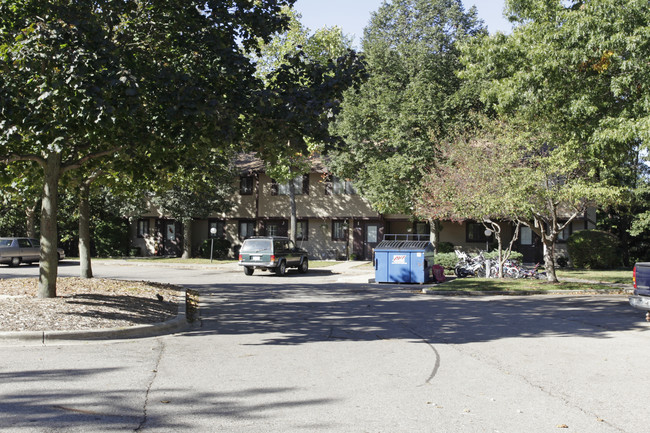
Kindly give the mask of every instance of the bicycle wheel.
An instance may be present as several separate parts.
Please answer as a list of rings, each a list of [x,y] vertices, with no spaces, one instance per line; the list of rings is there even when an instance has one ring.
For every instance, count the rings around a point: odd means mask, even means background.
[[[507,277],[510,278],[516,279],[520,277],[520,274],[519,269],[518,269],[514,267],[510,267],[506,269],[503,270],[506,272],[504,272]]]

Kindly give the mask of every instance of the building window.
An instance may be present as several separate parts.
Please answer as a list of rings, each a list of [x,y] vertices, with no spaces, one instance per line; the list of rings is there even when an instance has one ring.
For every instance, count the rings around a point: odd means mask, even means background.
[[[533,245],[533,234],[531,228],[526,226],[522,226],[520,230],[520,243],[521,245],[528,246]]]
[[[378,243],[379,235],[379,226],[375,225],[367,225],[366,228],[366,242],[370,244]]]
[[[571,234],[572,234],[572,224],[570,224],[562,230],[558,235],[557,241],[561,242],[566,242]]]
[[[255,235],[255,223],[251,221],[240,221],[239,224],[239,238],[241,239],[245,239],[247,238]]]
[[[244,176],[240,177],[240,195],[252,195],[253,193],[253,184],[254,178],[251,176]]]
[[[331,175],[326,178],[325,184],[325,195],[353,195],[357,193],[353,186],[351,182]]]
[[[485,234],[486,229],[484,225],[480,223],[466,223],[466,242],[486,242],[488,239]]]
[[[138,238],[142,238],[149,235],[149,220],[147,219],[139,219],[137,225],[137,236]]]
[[[220,221],[210,220],[208,226],[209,224],[208,231],[208,238],[225,238],[225,221]],[[214,233],[212,232],[214,228]]]
[[[296,228],[296,240],[308,241],[308,221],[304,220],[302,221],[297,221]]]
[[[267,223],[266,226],[266,232],[267,236],[279,236],[279,225],[276,223]]]
[[[430,235],[430,228],[429,223],[425,222],[417,222],[414,224],[415,234],[424,235]]]
[[[300,175],[292,180],[294,188],[295,195],[309,195],[309,175]],[[289,182],[280,184],[273,180],[272,183],[272,195],[289,195],[290,193],[289,188],[290,184]]]
[[[346,240],[347,232],[347,224],[345,220],[334,220],[332,223],[332,240],[337,241],[342,241]]]
[[[266,220],[261,223],[260,229],[260,233],[266,236],[288,236],[288,220]]]

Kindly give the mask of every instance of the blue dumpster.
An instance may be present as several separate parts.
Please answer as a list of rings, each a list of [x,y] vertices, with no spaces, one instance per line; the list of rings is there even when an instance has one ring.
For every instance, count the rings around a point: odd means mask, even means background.
[[[408,238],[401,240],[395,239],[400,235],[386,235],[383,241],[379,243],[375,249],[375,257],[374,261],[375,271],[375,281],[379,283],[427,283],[432,281],[432,267],[434,263],[434,247],[428,240],[410,239],[411,235],[402,235]]]

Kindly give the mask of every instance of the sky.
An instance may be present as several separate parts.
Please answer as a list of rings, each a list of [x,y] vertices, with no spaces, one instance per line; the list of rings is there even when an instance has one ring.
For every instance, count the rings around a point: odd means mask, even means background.
[[[341,27],[344,33],[354,37],[354,43],[357,48],[363,35],[363,30],[369,22],[371,14],[381,6],[384,0],[297,0],[293,8],[302,14],[301,23],[313,32],[320,28],[337,26]],[[504,0],[463,0],[466,10],[473,6],[477,7],[479,16],[486,24],[491,35],[497,31],[509,33],[511,28],[510,24],[503,16]]]

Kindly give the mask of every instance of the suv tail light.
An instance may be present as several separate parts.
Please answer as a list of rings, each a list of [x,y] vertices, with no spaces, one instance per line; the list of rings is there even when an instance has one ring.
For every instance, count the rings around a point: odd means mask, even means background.
[[[243,255],[241,254],[239,254],[239,261],[243,261]]]
[[[636,264],[633,269],[633,283],[635,291],[637,289],[636,274]]]
[[[275,255],[271,255],[270,257],[270,261],[273,262],[275,262]]]

